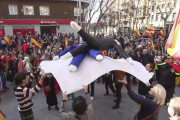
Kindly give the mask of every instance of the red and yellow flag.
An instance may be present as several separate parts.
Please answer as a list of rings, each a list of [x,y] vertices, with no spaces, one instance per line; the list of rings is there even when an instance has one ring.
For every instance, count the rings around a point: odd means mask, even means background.
[[[148,31],[153,34],[157,34],[156,33],[153,29],[151,25],[147,24],[147,31]]]
[[[141,37],[141,35],[137,27],[136,28],[134,32],[136,34],[137,34],[138,37]]]
[[[10,45],[12,44],[9,37],[8,36],[4,38],[6,39],[4,39],[7,44]]]
[[[152,50],[155,51],[155,47],[153,41],[153,39],[152,39],[150,31],[146,31],[145,33],[151,40]]]
[[[107,50],[106,50],[102,52],[102,55],[105,56],[107,55]]]
[[[163,38],[164,34],[163,29],[162,31],[161,29],[160,34]]]
[[[66,35],[65,38],[65,47],[68,48],[68,40]]]
[[[4,120],[6,117],[2,112],[0,109],[0,120]]]
[[[43,47],[33,38],[31,38],[31,43],[39,48]]]
[[[159,36],[159,41],[163,40],[162,39],[162,36]]]
[[[175,21],[170,33],[165,46],[169,55],[170,55],[176,60],[180,60],[180,46],[179,48],[180,44],[180,10],[179,10],[176,20],[177,21]]]

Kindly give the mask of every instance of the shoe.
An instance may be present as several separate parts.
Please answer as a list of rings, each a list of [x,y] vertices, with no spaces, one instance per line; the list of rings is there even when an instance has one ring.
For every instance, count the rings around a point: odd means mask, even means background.
[[[109,94],[110,93],[106,93],[105,95],[104,93],[104,96],[108,96]]]
[[[99,79],[97,82],[98,83],[100,83]]]
[[[49,105],[48,108],[49,112],[51,109],[51,107]]]
[[[57,106],[55,106],[55,108],[58,112],[59,111],[59,107]]]
[[[91,100],[95,99],[93,98],[95,97],[91,97]]]
[[[9,89],[7,86],[6,89]]]
[[[112,101],[115,102],[117,102],[117,100]]]
[[[118,109],[119,107],[119,105],[116,105],[111,108],[113,109]]]

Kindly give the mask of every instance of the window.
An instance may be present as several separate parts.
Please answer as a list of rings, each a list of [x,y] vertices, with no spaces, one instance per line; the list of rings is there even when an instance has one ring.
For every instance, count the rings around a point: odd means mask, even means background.
[[[9,5],[9,14],[12,15],[18,15],[18,10],[17,5]]]
[[[40,6],[39,8],[40,12],[40,15],[50,15],[50,10],[48,6]]]
[[[23,6],[24,14],[25,15],[34,15],[34,7],[32,6]]]
[[[176,13],[173,13],[172,20],[175,21],[176,15]]]
[[[172,3],[168,3],[167,7],[169,8],[171,4]]]
[[[158,15],[156,15],[156,21],[158,21]]]
[[[162,4],[162,8],[165,8],[165,4]]]
[[[152,15],[151,19],[151,23],[152,21],[153,23],[154,15]]]
[[[154,12],[154,10],[155,6],[152,6],[152,12]]]

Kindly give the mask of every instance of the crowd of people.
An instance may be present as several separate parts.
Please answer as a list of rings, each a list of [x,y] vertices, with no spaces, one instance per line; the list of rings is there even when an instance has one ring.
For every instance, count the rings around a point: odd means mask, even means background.
[[[48,61],[53,60],[54,57],[65,50],[69,46],[78,44],[80,42],[74,39],[74,34],[64,35],[66,34],[60,34],[57,36],[53,34],[51,35],[46,34],[40,35],[37,34],[33,35],[28,35],[25,37],[19,38],[16,36],[9,36],[12,44],[11,45],[7,45],[3,37],[0,37],[0,91],[4,93],[8,91],[9,87],[6,85],[6,81],[11,83],[15,83],[14,88],[16,98],[19,104],[18,109],[22,120],[34,120],[34,116],[32,110],[33,104],[31,100],[34,95],[37,94],[42,86],[46,97],[47,109],[50,110],[53,105],[59,113],[63,120],[93,120],[93,105],[92,101],[94,98],[95,81],[89,85],[84,87],[86,98],[81,96],[75,97],[73,92],[70,94],[62,93],[62,98],[60,109],[58,106],[57,94],[59,94],[60,88],[56,80],[51,73],[41,75],[39,64],[43,61]],[[159,111],[162,105],[168,105],[168,112],[170,115],[172,120],[180,120],[180,97],[173,97],[176,85],[179,85],[179,74],[173,66],[180,66],[180,61],[175,61],[167,52],[163,44],[158,40],[154,40],[155,51],[148,40],[140,39],[140,40],[132,38],[125,42],[126,38],[122,35],[109,37],[117,40],[128,55],[135,61],[142,63],[147,71],[155,73],[147,85],[140,81],[130,74],[122,71],[112,71],[103,75],[96,80],[99,84],[101,80],[105,87],[105,92],[104,96],[109,97],[109,87],[116,98],[115,104],[111,109],[119,109],[122,97],[121,96],[121,90],[124,84],[127,89],[129,97],[134,101],[141,105],[139,112],[134,116],[134,120],[158,120]],[[73,101],[72,106],[73,112],[66,112],[65,109],[66,100],[70,98],[71,96]],[[114,49],[109,49],[105,55],[115,59],[121,58]],[[43,47],[41,49],[31,43],[31,36]],[[132,85],[137,86],[138,84],[138,93],[135,93],[131,87]],[[104,35],[97,35],[97,39],[101,39],[105,38]],[[65,35],[68,40],[68,46],[64,43]],[[33,86],[31,81],[36,80],[37,85]]]

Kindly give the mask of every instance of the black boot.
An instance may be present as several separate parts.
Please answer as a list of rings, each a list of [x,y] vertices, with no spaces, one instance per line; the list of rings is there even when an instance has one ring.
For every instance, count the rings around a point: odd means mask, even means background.
[[[51,107],[49,105],[48,108],[49,112],[51,109]]]
[[[111,108],[113,109],[118,109],[119,107],[119,105],[116,105]]]
[[[58,112],[59,110],[59,108],[56,104],[55,108]]]

